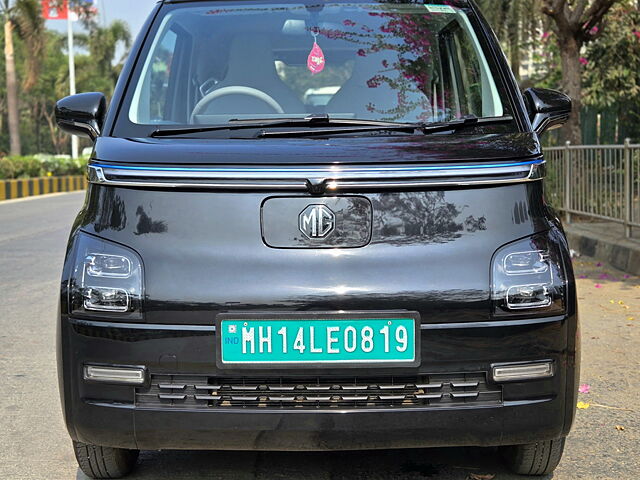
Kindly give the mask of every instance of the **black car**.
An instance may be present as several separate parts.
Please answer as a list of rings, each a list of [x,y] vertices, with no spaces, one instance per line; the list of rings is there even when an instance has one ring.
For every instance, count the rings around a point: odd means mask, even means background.
[[[571,99],[557,92],[532,88],[521,95],[494,35],[471,0],[375,1],[163,0],[156,6],[127,61],[108,109],[103,94],[87,93],[60,100],[56,116],[62,130],[91,138],[96,145],[88,167],[90,187],[70,237],[61,285],[58,354],[59,377],[65,418],[81,470],[93,478],[116,478],[132,470],[139,450],[184,449],[223,450],[339,450],[463,446],[498,446],[515,473],[541,475],[556,468],[574,417],[579,366],[578,316],[570,255],[560,221],[544,198],[545,163],[538,136],[569,118]]]

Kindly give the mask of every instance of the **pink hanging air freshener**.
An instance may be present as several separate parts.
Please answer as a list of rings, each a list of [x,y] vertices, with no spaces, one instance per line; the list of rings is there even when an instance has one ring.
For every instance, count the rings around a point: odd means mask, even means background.
[[[312,33],[314,38],[314,42],[313,47],[308,57],[307,65],[309,70],[315,75],[323,71],[325,66],[325,59],[323,51],[317,43],[317,39],[318,33]]]

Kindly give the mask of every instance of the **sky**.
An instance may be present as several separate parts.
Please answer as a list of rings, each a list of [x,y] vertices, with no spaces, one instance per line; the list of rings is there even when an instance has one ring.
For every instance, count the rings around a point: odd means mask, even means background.
[[[107,25],[114,20],[119,19],[126,21],[129,25],[133,39],[137,35],[149,14],[158,0],[98,0],[98,4],[100,16],[100,25]],[[66,32],[67,26],[66,21],[55,20],[53,21],[47,21],[47,27],[62,32]],[[77,24],[73,27],[80,32],[81,26]]]
[[[131,32],[134,37],[137,35],[152,9],[158,0],[98,0],[101,23],[107,24],[116,19],[125,20],[130,26]]]

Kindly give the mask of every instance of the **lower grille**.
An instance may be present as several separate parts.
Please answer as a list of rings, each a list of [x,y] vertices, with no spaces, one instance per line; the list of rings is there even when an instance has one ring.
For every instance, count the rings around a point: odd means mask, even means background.
[[[179,409],[214,409],[237,408],[266,409],[328,409],[335,408],[348,409],[386,407],[404,408],[427,407],[439,408],[471,405],[476,406],[502,405],[502,390],[500,386],[487,385],[485,372],[460,374],[438,374],[407,377],[328,377],[299,378],[293,377],[271,378],[245,377],[219,377],[176,375],[152,375],[150,387],[136,389],[136,406],[141,407]]]

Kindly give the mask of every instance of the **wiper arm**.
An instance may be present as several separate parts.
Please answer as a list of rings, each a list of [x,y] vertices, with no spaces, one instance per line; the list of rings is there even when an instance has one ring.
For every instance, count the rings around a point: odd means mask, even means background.
[[[327,127],[339,127],[343,126],[354,127],[401,127],[408,128],[409,124],[359,119],[334,119],[325,114],[314,114],[303,118],[292,118],[269,120],[252,119],[250,120],[231,120],[228,124],[207,126],[174,128],[168,129],[156,129],[151,135],[151,137],[166,137],[229,130],[256,129],[278,128]]]
[[[395,124],[391,125],[380,125],[344,127],[338,127],[319,129],[308,130],[278,131],[269,131],[263,130],[258,134],[257,138],[281,138],[321,136],[334,135],[363,133],[379,131],[388,131],[412,133],[421,128],[422,124]]]
[[[470,115],[463,118],[444,122],[427,123],[423,124],[422,129],[424,134],[436,133],[450,131],[456,131],[477,126],[492,125],[512,122],[514,119],[510,115],[498,117],[478,117],[474,115]]]
[[[307,130],[279,131],[274,132],[266,131],[259,132],[258,138],[282,138],[320,136],[364,133],[378,131],[391,131],[413,133],[411,132],[419,131],[425,135],[459,130],[476,126],[506,123],[513,121],[513,116],[493,117],[480,118],[475,116],[471,116],[461,119],[453,120],[448,122],[426,123],[389,123],[381,122],[375,125],[366,125],[340,128]]]
[[[170,129],[157,129],[149,136],[154,137],[164,137],[185,135],[210,132],[228,130],[234,130],[275,127],[279,126],[288,127],[294,127],[306,124],[294,119],[287,119],[268,122],[262,122],[256,123],[252,122],[244,123],[230,123],[234,120],[227,124],[207,126],[174,128]]]

